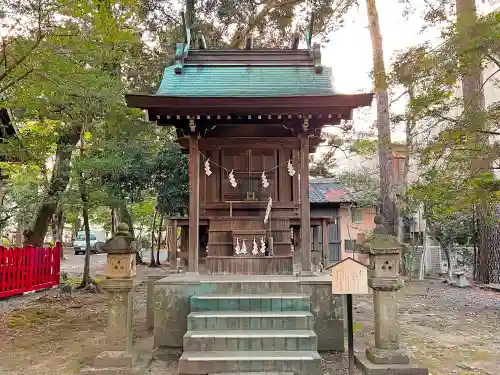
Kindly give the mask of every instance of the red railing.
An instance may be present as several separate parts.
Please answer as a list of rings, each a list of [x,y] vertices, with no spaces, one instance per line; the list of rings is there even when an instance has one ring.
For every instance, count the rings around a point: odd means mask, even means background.
[[[54,248],[41,248],[29,246],[24,248],[7,248],[0,245],[0,298],[26,293],[59,285],[60,281],[60,264],[61,244],[58,242]]]

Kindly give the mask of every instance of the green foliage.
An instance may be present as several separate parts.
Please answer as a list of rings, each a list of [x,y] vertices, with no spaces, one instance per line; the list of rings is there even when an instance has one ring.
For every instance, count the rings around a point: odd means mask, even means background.
[[[182,216],[187,215],[189,197],[188,174],[188,158],[186,154],[182,154],[178,144],[170,143],[165,146],[158,155],[156,161],[156,172],[154,176],[153,182],[157,190],[158,198],[158,205],[159,211],[163,214],[173,216],[177,215]]]
[[[418,45],[398,54],[393,65],[392,83],[401,86],[411,94],[411,100],[404,115],[398,119],[408,124],[412,122],[419,125],[410,129],[411,156],[415,163],[420,178],[411,186],[408,196],[409,201],[425,202],[426,217],[437,226],[453,220],[454,213],[470,212],[482,198],[494,205],[498,202],[498,184],[487,166],[499,156],[499,148],[497,143],[487,141],[484,131],[494,130],[498,118],[498,108],[482,108],[474,102],[478,95],[463,101],[461,88],[462,77],[476,65],[483,66],[497,63],[500,12],[498,10],[477,19],[463,16],[459,22],[446,22],[442,35],[444,42],[436,47]],[[444,8],[430,0],[429,5],[435,6],[432,23],[437,21]],[[484,76],[488,84],[498,85],[488,76]]]
[[[364,139],[360,138],[362,139],[357,139],[353,140],[349,148],[349,152],[354,153],[361,156],[372,156],[376,155],[378,148],[377,143],[375,140],[371,139]]]
[[[292,31],[294,24],[302,33],[307,29],[311,14],[315,14],[314,32],[325,39],[330,31],[342,26],[344,14],[357,2],[352,0],[319,0],[266,1],[246,0],[231,1],[223,0],[200,0],[191,2],[194,4],[192,35],[196,36],[203,33],[209,46],[214,47],[230,46],[237,47],[241,45],[246,34],[252,32],[255,47],[283,47],[290,44]],[[171,0],[146,0],[144,4],[144,13],[151,31],[156,38],[161,39],[167,35],[172,36],[172,30],[165,27],[164,22],[181,24],[178,15],[173,12],[174,7]]]

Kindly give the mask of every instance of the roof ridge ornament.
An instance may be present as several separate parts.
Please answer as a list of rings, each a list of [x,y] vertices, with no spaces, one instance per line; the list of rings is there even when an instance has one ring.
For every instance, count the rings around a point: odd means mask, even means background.
[[[305,33],[305,37],[310,56],[313,58],[314,68],[315,74],[319,74],[323,72],[323,67],[321,64],[321,43],[316,43],[312,44],[312,39],[314,22],[315,18],[314,13],[312,13],[310,21],[309,26]]]
[[[189,26],[186,21],[186,16],[185,12],[181,12],[181,18],[183,23],[184,29],[184,43],[176,43],[176,49],[174,58],[175,60],[175,74],[181,74],[184,66],[184,61],[188,54],[190,48],[191,36],[191,31]]]

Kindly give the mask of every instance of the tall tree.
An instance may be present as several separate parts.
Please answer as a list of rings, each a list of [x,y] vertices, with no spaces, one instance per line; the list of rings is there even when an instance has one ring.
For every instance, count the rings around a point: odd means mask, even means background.
[[[373,69],[375,96],[377,107],[377,118],[376,125],[378,132],[378,145],[379,163],[381,204],[380,211],[385,218],[385,225],[390,234],[396,234],[397,213],[396,208],[396,194],[394,185],[393,166],[393,161],[390,147],[391,143],[391,134],[389,110],[388,83],[385,67],[383,46],[376,3],[376,0],[366,0],[368,19],[368,26],[371,38],[374,70]]]
[[[462,69],[462,84],[464,119],[466,126],[466,138],[467,152],[470,156],[472,169],[475,176],[490,174],[492,166],[490,156],[484,151],[489,149],[489,136],[483,132],[487,129],[487,120],[485,112],[485,100],[483,88],[482,61],[481,51],[470,44],[472,39],[476,41],[474,33],[477,22],[477,13],[475,0],[456,0],[457,24],[457,29],[459,41],[459,56]],[[496,204],[492,204],[489,198],[489,193],[480,185],[478,193],[479,199],[478,205],[479,251],[478,278],[480,282],[500,282],[500,231],[496,214]]]

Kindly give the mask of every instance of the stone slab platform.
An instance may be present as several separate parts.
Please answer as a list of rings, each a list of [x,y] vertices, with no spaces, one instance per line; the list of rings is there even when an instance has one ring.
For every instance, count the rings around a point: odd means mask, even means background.
[[[294,351],[290,352],[284,351],[260,352],[256,351],[250,352],[184,352],[179,361],[179,374],[190,374],[194,375],[210,373],[218,373],[226,371],[235,372],[292,372],[296,375],[300,375],[319,374],[321,369],[321,358],[317,352],[307,351]]]
[[[188,317],[187,326],[188,330],[220,330],[225,329],[246,330],[250,329],[254,330],[269,330],[286,329],[290,330],[295,329],[306,330],[310,330],[314,329],[314,316],[308,311],[276,311],[270,312],[254,311],[250,312],[246,311],[220,311],[216,312],[191,312]]]
[[[149,374],[149,366],[152,360],[152,355],[141,353],[142,354],[129,363],[127,359],[123,358],[123,360],[118,359],[116,362],[111,361],[107,364],[106,361],[101,361],[98,356],[93,366],[82,367],[78,373],[80,375],[145,375]]]
[[[424,368],[413,367],[412,365],[392,364],[375,364],[367,358],[365,353],[355,353],[355,363],[358,368],[366,375],[429,375],[428,369]]]
[[[497,284],[493,283],[491,284],[486,284],[481,286],[481,288],[488,290],[494,291],[500,293],[500,284]]]
[[[325,274],[304,277],[288,275],[249,276],[243,275],[196,275],[188,274],[172,274],[154,282],[154,344],[156,348],[167,347],[183,347],[183,337],[187,331],[187,322],[190,311],[190,299],[193,294],[197,296],[215,294],[303,294],[309,296],[311,304],[311,311],[314,316],[314,330],[317,334],[318,346],[318,351],[344,351],[343,295],[332,295],[331,284],[331,275]]]

